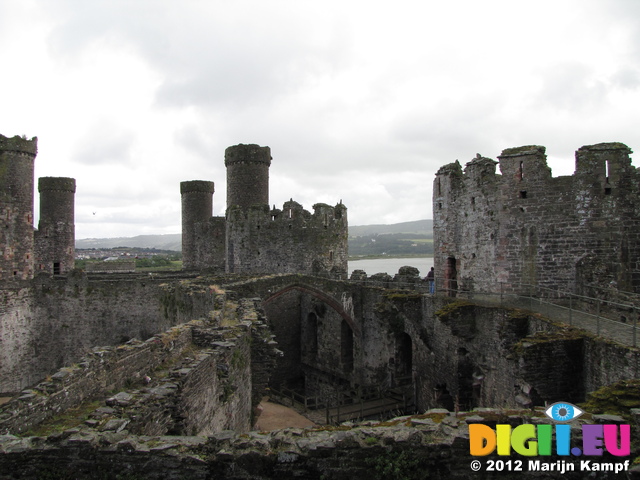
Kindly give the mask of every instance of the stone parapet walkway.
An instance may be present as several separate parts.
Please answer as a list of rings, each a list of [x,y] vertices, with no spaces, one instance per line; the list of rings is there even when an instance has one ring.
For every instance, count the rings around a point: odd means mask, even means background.
[[[523,309],[541,314],[553,321],[560,322],[589,332],[628,346],[636,347],[640,342],[640,336],[638,332],[638,312],[635,307],[609,309],[598,312],[597,305],[566,301],[562,300],[506,294],[491,294],[464,292],[458,292],[456,298],[469,300],[481,304]]]

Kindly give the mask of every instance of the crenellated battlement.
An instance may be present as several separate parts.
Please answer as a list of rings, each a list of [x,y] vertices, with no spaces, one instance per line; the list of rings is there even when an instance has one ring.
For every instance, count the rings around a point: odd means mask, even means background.
[[[286,225],[303,222],[307,228],[315,226],[324,227],[338,223],[341,227],[347,225],[346,213],[347,209],[341,202],[335,206],[320,203],[313,205],[313,212],[304,209],[303,205],[293,200],[289,200],[283,204],[282,209],[277,209],[274,205],[271,209],[266,205],[254,205],[246,209],[236,206],[230,207],[227,211],[227,219],[231,219],[237,221],[245,221],[250,220],[260,225],[265,225],[271,223]]]
[[[463,175],[487,180],[489,176],[496,175],[501,176],[504,183],[518,184],[523,181],[553,179],[551,168],[547,165],[546,148],[542,146],[531,145],[504,149],[498,157],[498,161],[478,155],[466,164],[463,171],[459,161],[444,165],[436,173],[436,178],[448,177],[452,183],[456,179],[464,181]],[[622,143],[612,142],[580,147],[575,153],[575,170],[574,177],[581,177],[590,176],[592,180],[607,179],[611,182],[619,180],[624,173],[633,174],[636,169],[632,166],[630,156],[633,152],[629,147]],[[500,174],[496,173],[496,165],[500,168]]]
[[[49,191],[56,191],[72,193],[76,193],[76,182],[74,178],[62,177],[42,177],[38,179],[38,192]]]
[[[214,186],[214,182],[208,181],[196,180],[191,181],[185,181],[180,183],[180,194],[193,193],[208,193],[213,194],[215,190]]]
[[[34,137],[30,140],[23,136],[22,137],[17,135],[12,137],[7,137],[1,134],[0,135],[0,151],[16,152],[28,154],[34,157],[37,155],[37,137]]]
[[[222,265],[226,271],[232,273],[312,273],[331,272],[347,276],[347,249],[348,227],[346,208],[341,202],[335,206],[322,203],[314,204],[312,213],[304,209],[303,205],[291,199],[283,204],[282,209],[269,206],[269,167],[272,159],[269,147],[239,144],[225,149],[225,164],[227,168],[227,205],[226,218],[213,222],[204,221],[211,217],[213,186],[201,181],[182,182],[181,187],[183,210],[183,264],[186,269],[220,269]]]
[[[553,177],[547,162],[545,147],[533,145],[505,149],[498,157],[498,162],[480,155],[466,164],[464,172],[458,162],[443,166],[436,174],[433,193],[435,262],[437,275],[459,288],[489,287],[499,282],[540,284],[572,291],[586,284],[614,284],[619,290],[640,291],[640,246],[640,226],[637,202],[640,191],[640,174],[631,164],[631,149],[622,143],[602,143],[581,147],[575,153],[575,173],[570,176]]]
[[[225,151],[225,166],[228,167],[232,165],[244,163],[250,163],[263,164],[270,167],[272,158],[270,148],[267,146],[263,147],[256,144],[239,144],[237,145],[228,147]]]

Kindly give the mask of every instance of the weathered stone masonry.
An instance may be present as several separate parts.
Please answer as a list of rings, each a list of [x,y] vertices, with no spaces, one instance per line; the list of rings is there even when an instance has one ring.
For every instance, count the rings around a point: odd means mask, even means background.
[[[227,218],[211,218],[214,183],[199,181],[181,183],[187,269],[241,272],[214,277],[201,273],[87,276],[81,271],[66,272],[64,257],[73,228],[73,179],[41,180],[43,202],[54,201],[58,206],[44,209],[35,244],[17,179],[30,173],[36,141],[0,138],[1,162],[10,161],[0,173],[6,228],[0,311],[0,392],[22,392],[0,409],[0,450],[0,477],[49,478],[144,475],[149,478],[360,478],[392,465],[412,473],[421,468],[433,478],[468,478],[468,422],[539,423],[533,411],[491,411],[488,420],[473,412],[452,416],[441,410],[380,425],[343,426],[335,430],[296,430],[267,434],[247,431],[253,422],[252,413],[268,385],[290,387],[328,403],[370,389],[401,388],[418,411],[436,407],[464,411],[478,406],[529,407],[559,400],[578,402],[598,387],[640,375],[639,352],[519,310],[484,307],[418,292],[421,281],[414,268],[404,266],[396,277],[358,273],[346,282],[346,207],[316,204],[312,215],[291,199],[280,211],[268,206],[268,169],[271,159],[269,147],[238,146],[227,149],[229,194]],[[456,289],[484,289],[503,279],[514,289],[523,281],[567,288],[613,281],[622,289],[636,289],[637,179],[628,159],[629,149],[621,144],[603,144],[578,150],[576,176],[552,179],[541,147],[509,148],[500,157],[501,175],[495,175],[495,161],[479,157],[463,171],[458,163],[441,168],[434,188],[438,272]],[[53,433],[17,438],[78,407],[78,425]],[[23,235],[37,255],[14,256],[13,244]],[[45,273],[33,279],[33,261],[47,256]],[[56,237],[56,241],[39,249],[37,240]]]
[[[16,136],[10,138],[0,135],[0,217],[2,224],[0,231],[0,246],[2,250],[0,257],[0,280],[26,280],[33,277],[33,249],[34,245],[33,228],[33,208],[34,162],[37,152],[37,137],[29,140]]]
[[[35,383],[62,366],[71,364],[93,347],[101,345],[117,345],[133,338],[144,340],[177,324],[208,315],[213,308],[216,296],[203,289],[203,293],[197,295],[178,281],[157,281],[146,275],[123,275],[109,274],[89,277],[77,271],[73,274],[62,277],[38,276],[29,287],[3,288],[0,292],[3,302],[0,306],[0,392],[15,392]]]
[[[580,148],[576,153],[575,175],[553,178],[547,165],[544,146],[533,146],[505,149],[499,157],[499,162],[480,156],[468,163],[464,170],[458,162],[444,166],[437,172],[433,188],[435,275],[452,289],[498,291],[500,281],[508,289],[524,289],[518,284],[530,284],[599,297],[598,288],[609,287],[623,291],[640,292],[640,212],[639,208],[640,176],[630,160],[631,149],[620,143],[604,143]],[[501,176],[495,173],[496,162],[500,165]]]
[[[73,270],[75,266],[75,236],[74,213],[74,200],[76,188],[75,179],[71,178],[45,177],[39,179],[38,184],[40,195],[40,215],[38,229],[35,233],[35,250],[36,262],[35,269],[36,273],[44,272],[56,275]]]
[[[0,435],[7,433],[23,434],[64,411],[86,406],[96,409],[87,425],[100,431],[121,430],[126,427],[128,432],[141,435],[206,435],[223,430],[246,431],[252,427],[252,412],[259,402],[265,390],[276,353],[275,343],[254,301],[227,302],[224,293],[217,293],[214,308],[207,319],[193,320],[153,336],[145,341],[133,340],[117,347],[94,347],[89,354],[79,359],[72,366],[63,368],[40,383],[22,393],[0,409]]]
[[[75,180],[71,178],[46,177],[39,179],[38,185],[41,196],[39,229],[34,232],[33,223],[34,201],[33,197],[34,175],[34,163],[37,152],[37,137],[30,140],[17,136],[10,138],[0,135],[0,220],[2,227],[0,231],[0,281],[30,280],[36,273],[43,272],[54,274],[62,274],[74,269],[75,246],[74,209]]]
[[[148,478],[318,478],[354,478],[376,474],[376,466],[395,465],[403,471],[420,468],[434,478],[468,478],[468,423],[548,423],[540,410],[484,410],[453,415],[441,409],[380,424],[374,422],[331,428],[238,434],[224,429],[247,430],[250,407],[266,386],[266,372],[274,372],[271,333],[255,307],[260,299],[235,301],[249,292],[270,298],[272,292],[301,295],[298,315],[317,314],[321,322],[336,323],[328,303],[322,308],[307,277],[288,275],[236,283],[223,303],[219,287],[209,287],[215,298],[209,320],[192,321],[142,342],[133,341],[120,347],[96,348],[76,365],[54,374],[50,380],[24,392],[0,416],[0,422],[23,422],[9,428],[15,434],[32,427],[24,422],[57,412],[80,394],[88,396],[110,390],[84,424],[47,436],[19,438],[12,435],[0,436],[0,471],[17,473],[15,478],[37,478],[45,473],[63,478],[71,472],[81,479],[108,470],[112,474],[144,474]],[[361,317],[357,316],[354,371],[375,376],[377,362],[395,354],[393,348],[385,349],[377,355],[365,354],[381,338],[392,344],[396,336],[408,335],[413,341],[412,369],[421,409],[445,404],[444,391],[457,400],[461,411],[484,401],[507,406],[517,406],[527,395],[575,400],[574,386],[591,389],[593,383],[637,376],[639,363],[638,352],[587,336],[520,311],[481,307],[417,294],[355,285],[346,290]],[[212,279],[203,278],[192,282],[190,289],[195,296],[205,296]],[[340,349],[332,342],[317,345],[319,358],[327,360]],[[236,311],[237,327],[216,328],[224,316]],[[560,381],[552,375],[562,375],[579,365],[584,369],[571,374],[572,382]],[[300,333],[300,357],[309,365],[308,346]],[[317,366],[338,375],[340,366],[322,361]],[[612,417],[587,417],[585,422],[610,423]],[[576,357],[575,342],[582,343],[583,358]],[[322,279],[323,290],[328,292],[331,281]],[[143,384],[143,374],[152,376],[148,385]],[[336,282],[336,291],[344,289],[345,282]],[[581,478],[579,474],[557,478]]]
[[[272,159],[269,147],[239,144],[225,149],[225,163],[227,170],[227,210],[225,218],[212,216],[214,183],[205,181],[181,182],[183,239],[183,264],[185,269],[205,269],[219,272],[240,273],[316,273],[346,276],[348,255],[347,246],[348,232],[347,209],[341,202],[334,207],[324,204],[314,204],[314,213],[309,213],[298,203],[292,200],[284,204],[282,210],[269,207],[269,169]]]

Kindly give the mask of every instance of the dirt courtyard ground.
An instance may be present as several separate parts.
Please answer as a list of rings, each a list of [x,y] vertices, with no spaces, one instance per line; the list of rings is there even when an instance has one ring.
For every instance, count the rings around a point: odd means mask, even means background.
[[[253,430],[269,431],[291,427],[296,427],[301,428],[314,426],[315,425],[312,421],[301,415],[294,410],[290,408],[276,403],[270,402],[268,397],[264,397],[258,407],[260,412]]]

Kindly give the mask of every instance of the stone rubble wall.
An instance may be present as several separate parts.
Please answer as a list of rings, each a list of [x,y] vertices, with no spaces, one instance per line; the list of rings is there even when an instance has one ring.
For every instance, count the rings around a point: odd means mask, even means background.
[[[99,431],[121,430],[125,428],[132,433],[144,435],[207,435],[220,430],[248,431],[252,424],[252,413],[265,393],[274,360],[276,343],[254,301],[246,300],[236,304],[223,304],[224,311],[217,311],[214,320],[196,320],[174,327],[143,342],[133,341],[121,346],[96,348],[77,364],[59,371],[32,389],[23,391],[22,395],[0,408],[0,433],[24,433],[63,412],[73,411],[85,403],[106,398],[106,404],[96,410],[85,424]],[[221,318],[231,326],[219,326]],[[256,383],[252,382],[255,370]],[[117,391],[115,395],[107,393]]]
[[[1,290],[3,300],[0,311],[0,392],[16,392],[36,383],[65,365],[71,365],[97,345],[118,345],[132,339],[145,340],[177,324],[187,322],[195,318],[206,318],[215,308],[216,296],[208,286],[193,286],[190,279],[164,279],[158,276],[138,275],[105,275],[88,277],[78,270],[64,277],[39,276],[32,281],[28,288],[5,288]]]
[[[470,462],[479,458],[485,466],[480,478],[539,478],[540,472],[527,472],[526,463],[530,458],[513,454],[509,457],[472,457],[469,453],[469,424],[483,423],[493,427],[497,424],[509,424],[513,427],[523,424],[547,424],[551,422],[540,410],[518,410],[482,409],[454,414],[442,409],[434,409],[419,415],[398,418],[385,422],[346,423],[340,426],[306,429],[289,429],[241,434],[228,431],[215,433],[208,437],[178,436],[151,436],[133,435],[126,430],[98,432],[88,428],[75,428],[45,438],[31,437],[21,438],[10,435],[0,437],[0,470],[6,479],[66,478],[70,476],[76,479],[125,476],[155,479],[222,479],[237,480],[294,478],[321,479],[388,478],[384,472],[391,472],[398,478],[467,479],[471,475]],[[592,415],[587,413],[572,423],[572,443],[581,444],[579,425],[596,423],[619,424],[628,423],[627,419],[613,415]],[[525,472],[485,472],[487,460],[525,461]],[[585,473],[578,470],[574,472],[545,472],[544,478],[569,479],[583,479]],[[578,463],[581,458],[552,456],[534,458],[547,462],[562,460]],[[630,458],[616,458],[607,454],[594,460],[598,462],[620,462]],[[606,472],[599,474],[598,478],[620,478]],[[637,422],[632,422],[632,437],[638,433]],[[631,478],[639,478],[637,466],[631,473]]]
[[[191,344],[191,328],[175,327],[168,331],[153,337],[144,342],[134,341],[118,347],[96,347],[76,364],[62,369],[31,389],[25,390],[16,398],[0,408],[0,432],[22,433],[63,411],[79,406],[83,401],[93,399],[111,390],[124,388],[125,383],[132,380],[141,381],[144,376],[152,373],[157,366],[181,355],[184,349]]]

